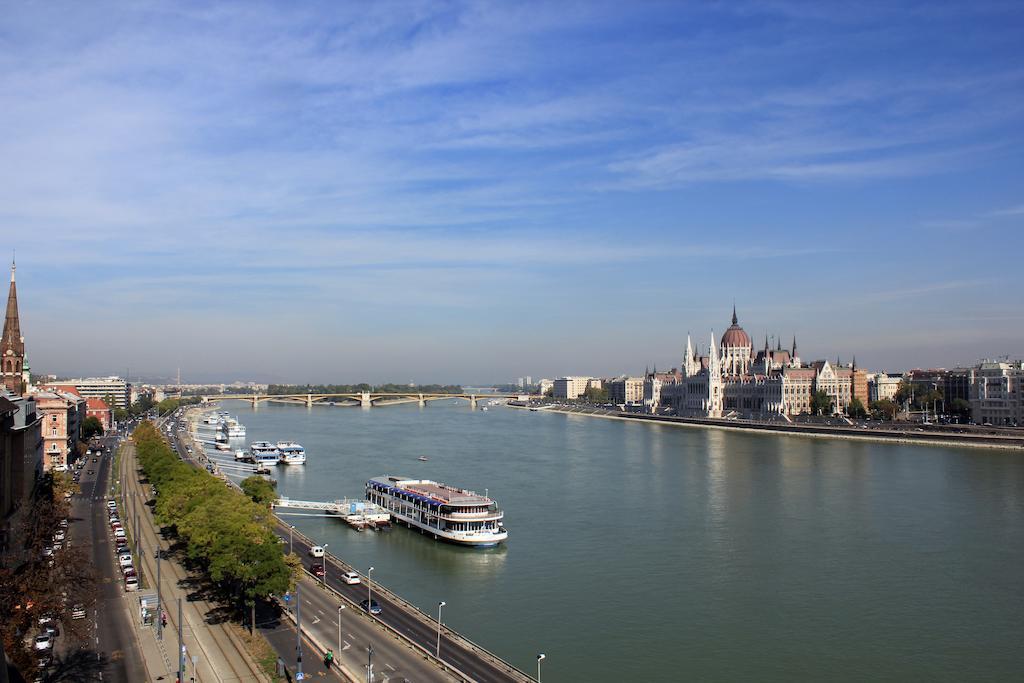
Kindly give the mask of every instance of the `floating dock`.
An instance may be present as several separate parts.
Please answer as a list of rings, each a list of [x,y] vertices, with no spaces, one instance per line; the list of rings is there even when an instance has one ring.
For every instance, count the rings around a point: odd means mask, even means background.
[[[286,498],[280,498],[274,503],[274,507],[305,510],[315,510],[322,511],[326,514],[338,517],[357,530],[362,530],[368,528],[375,529],[390,526],[391,515],[385,508],[361,499],[342,499],[331,502],[303,501]]]

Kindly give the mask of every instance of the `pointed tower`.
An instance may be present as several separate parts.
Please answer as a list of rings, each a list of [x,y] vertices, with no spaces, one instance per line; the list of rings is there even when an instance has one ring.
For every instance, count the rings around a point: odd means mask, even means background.
[[[723,391],[722,372],[715,336],[712,329],[708,369],[708,390],[707,417],[722,417]]]
[[[690,336],[688,332],[685,354],[681,367],[683,377],[689,377],[693,375],[694,371],[692,366],[693,362],[693,350]]]
[[[11,276],[2,340],[0,340],[0,373],[4,387],[14,394],[21,395],[23,390],[23,379],[22,374],[24,362],[24,340],[21,335],[15,276],[16,266],[12,259]]]
[[[796,338],[794,333],[792,346],[791,359],[791,367],[800,367],[800,361],[797,352],[797,343]]]

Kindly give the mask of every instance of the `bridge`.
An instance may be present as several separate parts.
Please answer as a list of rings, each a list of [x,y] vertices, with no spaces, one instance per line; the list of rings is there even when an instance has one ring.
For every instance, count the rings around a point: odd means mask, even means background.
[[[258,394],[212,394],[199,396],[203,403],[221,400],[242,400],[250,402],[254,409],[258,407],[260,403],[271,402],[297,404],[311,407],[315,404],[364,407],[392,405],[417,402],[420,407],[426,406],[427,402],[450,399],[466,400],[472,409],[476,409],[479,401],[491,399],[517,399],[523,394],[473,394],[402,392],[378,392],[365,391],[352,393]]]

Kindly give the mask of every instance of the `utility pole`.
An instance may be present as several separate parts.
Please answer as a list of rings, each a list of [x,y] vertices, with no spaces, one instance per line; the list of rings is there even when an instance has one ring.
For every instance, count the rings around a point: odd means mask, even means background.
[[[302,646],[301,623],[301,602],[300,583],[296,583],[296,625],[297,643],[296,647],[297,653],[297,679],[301,679],[302,669]]]
[[[372,642],[368,646],[368,653],[367,676],[367,683],[372,683],[373,681],[372,659],[373,653]]]
[[[178,677],[179,683],[184,683],[184,649],[182,631],[182,602],[181,598],[178,598]]]
[[[157,638],[162,641],[163,633],[163,606],[161,588],[161,557],[162,553],[158,542],[155,550],[157,569],[157,611],[158,615],[157,630]]]

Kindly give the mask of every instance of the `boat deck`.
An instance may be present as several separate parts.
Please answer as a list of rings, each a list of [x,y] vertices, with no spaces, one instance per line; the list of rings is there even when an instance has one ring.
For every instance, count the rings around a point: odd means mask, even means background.
[[[433,483],[416,482],[418,483],[405,483],[402,487],[413,492],[433,498],[446,503],[464,505],[475,505],[486,506],[492,502],[489,498],[475,493]]]

